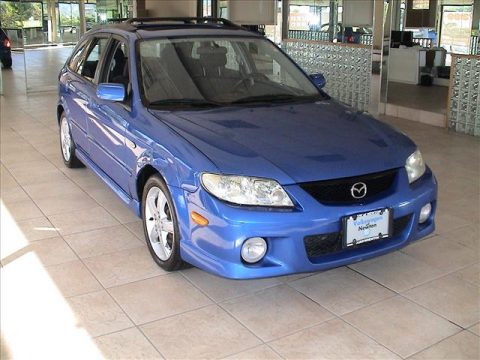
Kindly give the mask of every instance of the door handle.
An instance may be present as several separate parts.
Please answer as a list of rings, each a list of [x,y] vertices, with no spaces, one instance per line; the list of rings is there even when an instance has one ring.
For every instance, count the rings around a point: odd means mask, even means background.
[[[135,149],[136,147],[136,143],[134,141],[130,140],[127,137],[125,140],[126,145],[130,148]]]

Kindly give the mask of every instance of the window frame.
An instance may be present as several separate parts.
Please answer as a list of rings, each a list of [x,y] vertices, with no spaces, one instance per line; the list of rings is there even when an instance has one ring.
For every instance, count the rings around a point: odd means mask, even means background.
[[[85,57],[85,51],[88,51],[91,44],[92,38],[88,38],[86,39],[80,43],[78,45],[74,50],[68,59],[67,64],[68,69],[74,73],[78,74],[77,69],[78,71],[77,65],[79,61]],[[73,67],[72,61],[73,61],[75,57],[81,50],[83,52],[82,53],[78,59],[76,59],[75,63],[75,67]]]
[[[114,55],[115,48],[114,47],[115,42],[124,43],[127,53],[128,74],[129,78],[129,88],[125,88],[126,97],[124,101],[118,104],[122,105],[129,111],[131,111],[133,87],[132,79],[131,66],[130,48],[129,43],[127,38],[116,34],[111,34],[108,44],[107,49],[103,56],[102,62],[97,68],[97,85],[105,80],[109,81],[108,80],[107,75],[107,66],[111,60]]]
[[[80,59],[87,61],[86,60],[100,39],[107,39],[106,50],[100,56],[95,72],[94,77],[91,79],[85,76],[78,72],[78,66],[77,69],[72,69],[68,63],[68,69],[74,74],[80,78],[97,87],[98,83],[99,71],[103,66],[105,55],[109,50],[112,34],[108,33],[98,33],[94,34],[83,42],[78,49],[79,50],[84,43],[87,44],[87,51],[82,55]],[[69,64],[73,57],[73,53],[69,59]],[[76,50],[74,54],[78,53]]]

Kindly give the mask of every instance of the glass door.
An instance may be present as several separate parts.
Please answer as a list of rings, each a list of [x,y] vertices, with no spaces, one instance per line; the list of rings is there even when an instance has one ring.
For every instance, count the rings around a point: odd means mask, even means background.
[[[448,53],[470,54],[470,41],[473,13],[473,6],[457,5],[444,5],[442,7],[440,45],[446,49]],[[450,65],[451,61],[451,56],[447,54],[447,65]]]

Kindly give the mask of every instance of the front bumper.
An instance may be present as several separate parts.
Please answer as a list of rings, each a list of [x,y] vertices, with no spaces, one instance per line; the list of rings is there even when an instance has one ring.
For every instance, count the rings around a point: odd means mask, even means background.
[[[301,206],[293,210],[274,210],[270,209],[232,206],[216,199],[201,188],[192,193],[179,189],[174,190],[181,227],[181,255],[184,260],[207,271],[224,277],[240,279],[269,277],[294,273],[318,271],[349,264],[380,255],[400,248],[433,232],[437,193],[437,182],[429,168],[422,178],[409,186],[405,169],[400,169],[396,180],[389,192],[380,199],[363,204],[347,205],[322,205],[297,185],[286,186],[287,193]],[[351,249],[339,249],[319,255],[306,245],[305,239],[317,238],[320,242],[323,234],[339,234],[342,229],[342,218],[349,215],[371,211],[387,207],[392,209],[394,221],[401,219],[402,225],[392,237]],[[257,237],[266,238],[268,245],[267,255],[258,263],[251,265],[242,262],[240,254],[241,247],[246,238]],[[418,223],[420,210],[427,202],[432,204],[432,215],[423,225]],[[209,226],[201,227],[192,222],[189,215],[194,210],[209,220]]]

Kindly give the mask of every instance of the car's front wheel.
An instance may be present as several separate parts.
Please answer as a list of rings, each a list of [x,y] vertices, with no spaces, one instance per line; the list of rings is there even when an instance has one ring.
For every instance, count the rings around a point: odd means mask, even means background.
[[[180,248],[179,243],[180,237],[178,227],[178,222],[173,202],[165,182],[158,175],[154,175],[147,180],[144,188],[142,200],[142,211],[143,225],[148,247],[153,258],[159,266],[168,271],[173,271],[181,268],[185,265],[180,256]]]
[[[78,158],[76,157],[75,152],[76,147],[72,137],[69,124],[65,114],[62,114],[60,121],[60,143],[62,155],[63,160],[66,166],[70,168],[78,168],[84,166]]]

